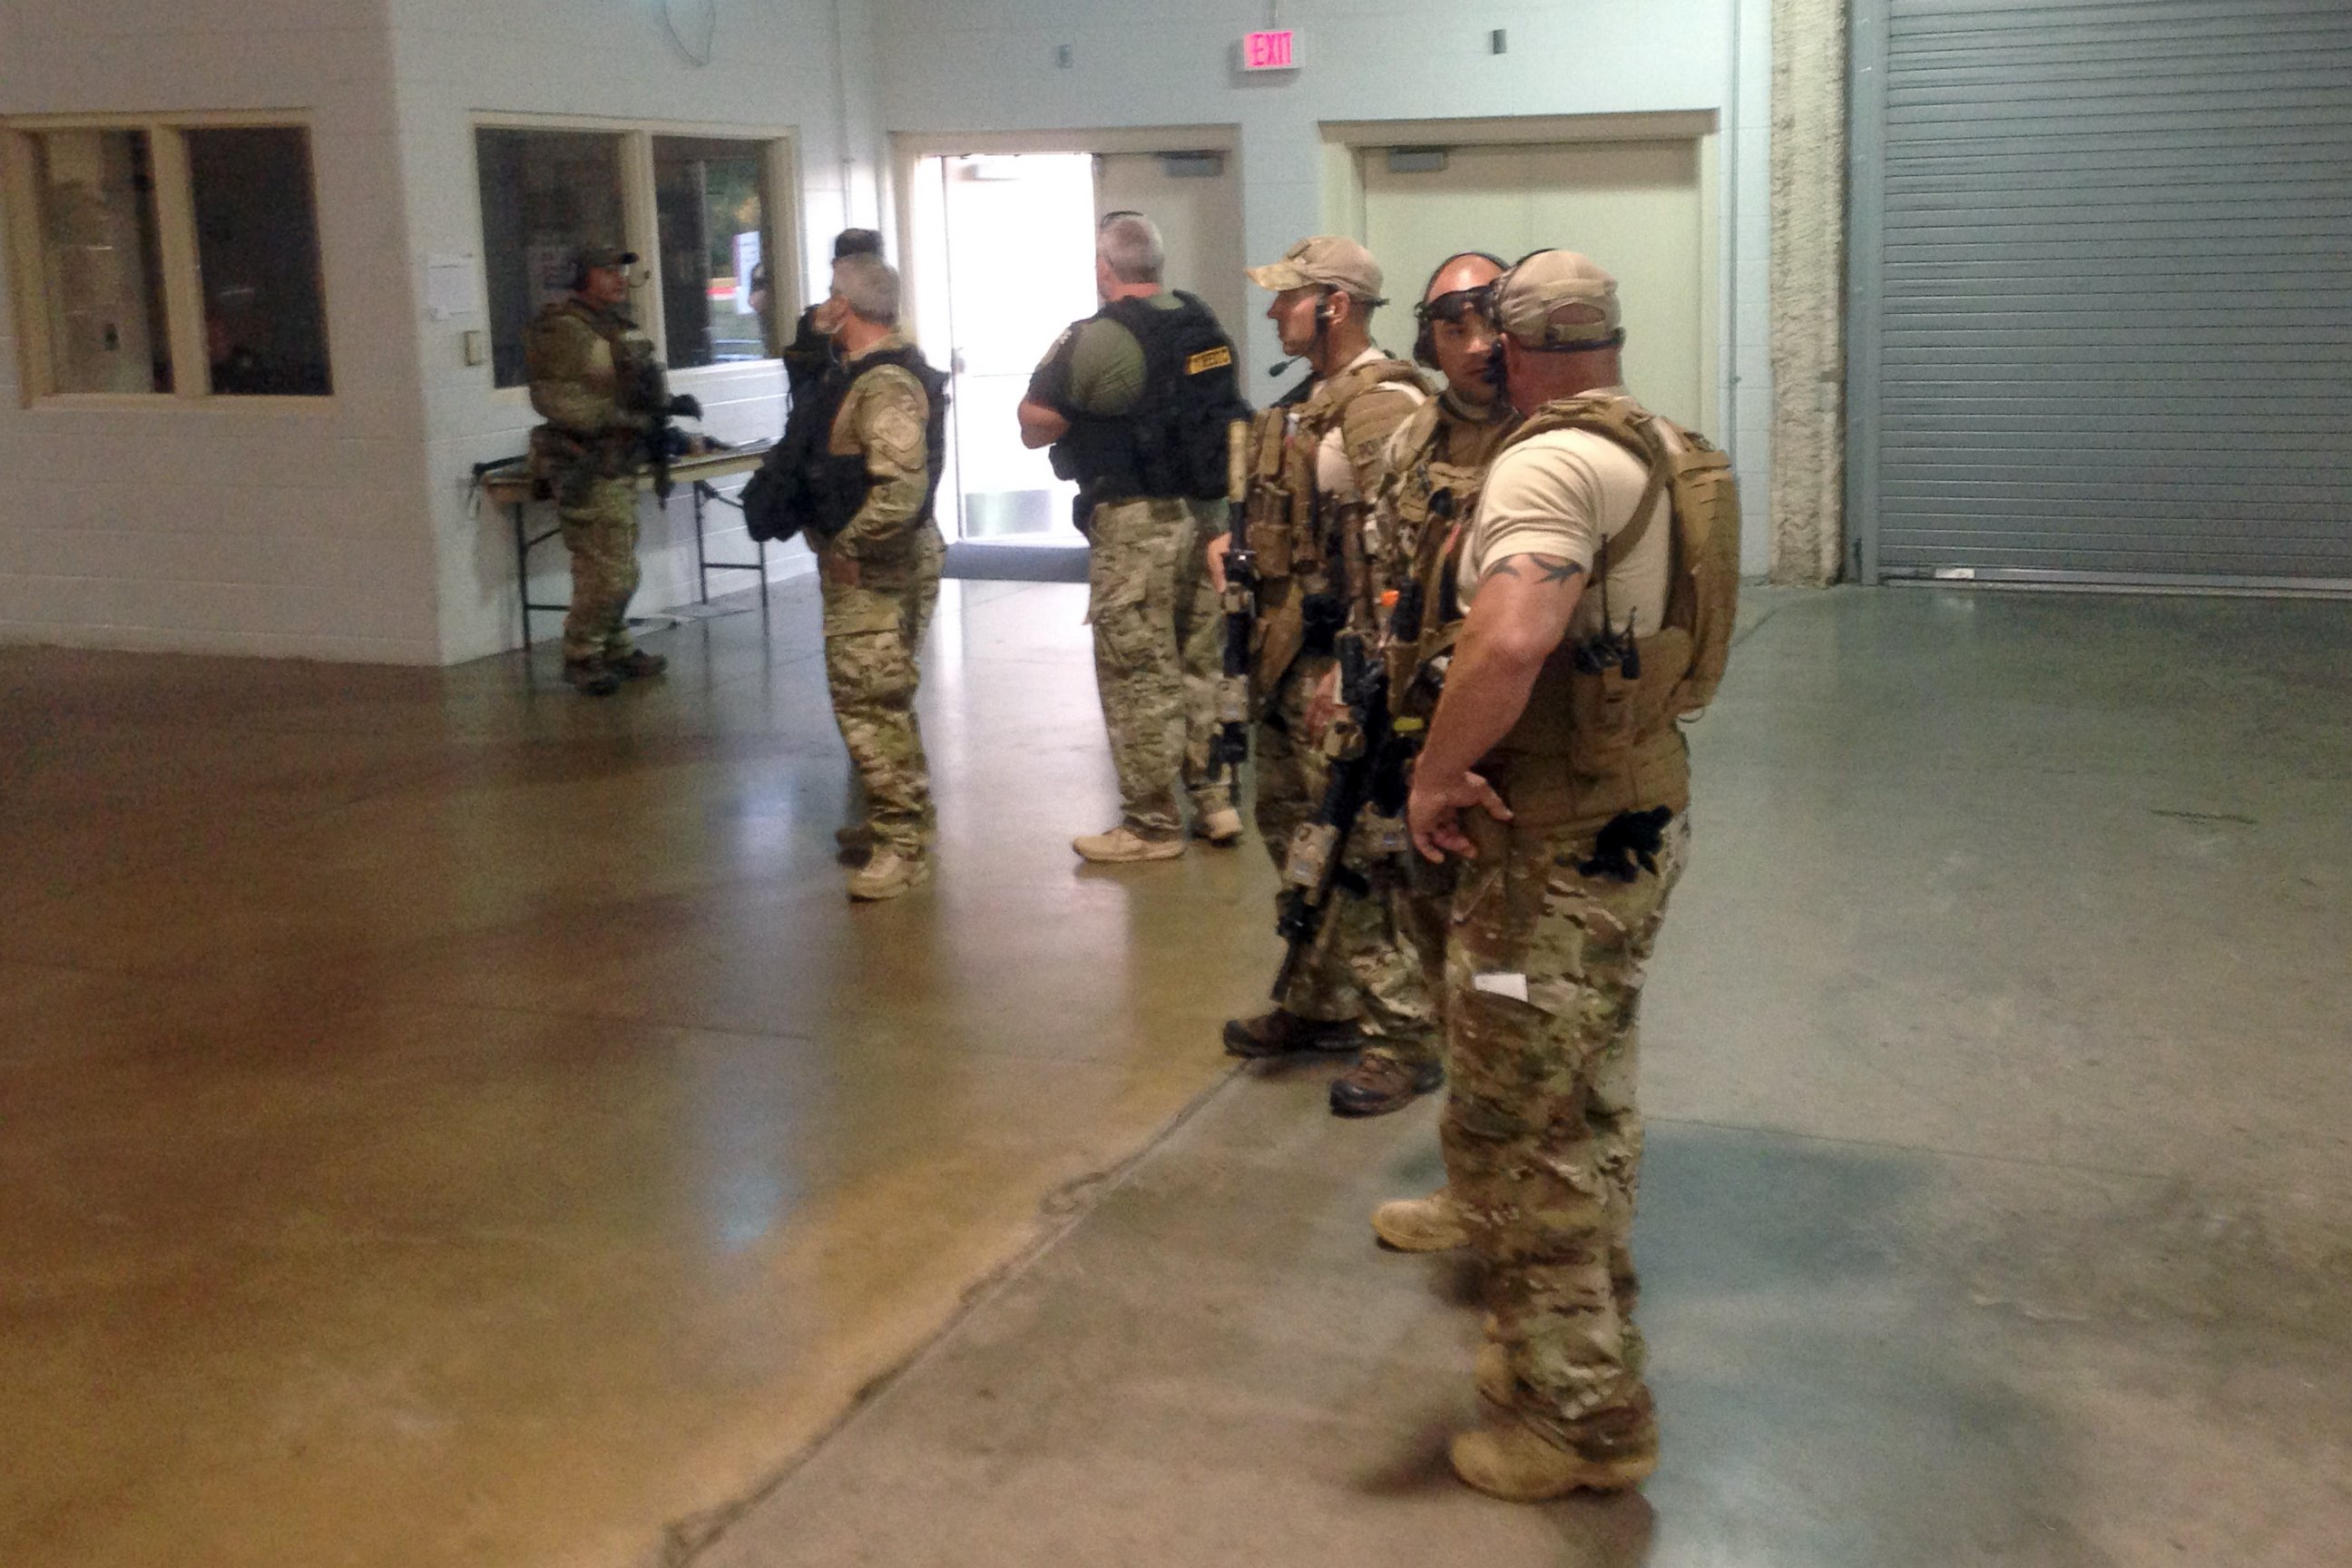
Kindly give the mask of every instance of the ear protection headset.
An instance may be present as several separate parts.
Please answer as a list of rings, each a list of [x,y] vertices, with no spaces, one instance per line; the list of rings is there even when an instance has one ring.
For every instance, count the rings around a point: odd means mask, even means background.
[[[1411,353],[1414,362],[1433,370],[1439,368],[1435,356],[1433,334],[1434,318],[1431,312],[1427,289],[1446,268],[1461,259],[1475,258],[1489,261],[1499,268],[1507,268],[1508,265],[1500,257],[1480,250],[1454,253],[1442,260],[1433,271],[1422,292],[1422,300],[1413,309],[1419,330]]]

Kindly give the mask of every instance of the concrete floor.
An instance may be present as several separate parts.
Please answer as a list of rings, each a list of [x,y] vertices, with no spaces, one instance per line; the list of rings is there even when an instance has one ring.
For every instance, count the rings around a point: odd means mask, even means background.
[[[843,791],[803,582],[757,613],[699,619],[650,640],[678,661],[667,683],[589,704],[495,660],[446,674],[0,649],[0,1563],[82,1565],[1202,1563],[1586,1564],[2339,1563],[2352,1521],[2352,610],[2341,605],[1887,592],[1755,595],[1731,686],[1699,731],[1699,842],[1652,978],[1644,1071],[1654,1132],[1640,1241],[1667,1459],[1645,1498],[1517,1510],[1467,1495],[1443,1475],[1442,1436],[1469,1415],[1474,1284],[1458,1261],[1381,1255],[1361,1226],[1370,1204],[1435,1180],[1432,1109],[1355,1125],[1321,1113],[1323,1068],[1229,1073],[1213,1025],[1254,1003],[1270,963],[1265,862],[1255,850],[1106,872],[1076,869],[1064,841],[1115,813],[1074,586],[951,588],[925,663],[944,840],[936,887],[892,906],[846,907],[830,850]]]

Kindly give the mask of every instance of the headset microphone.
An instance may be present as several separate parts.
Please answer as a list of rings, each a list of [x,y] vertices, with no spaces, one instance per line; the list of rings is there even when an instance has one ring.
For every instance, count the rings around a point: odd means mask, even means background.
[[[1279,361],[1268,367],[1267,373],[1270,377],[1278,377],[1286,374],[1298,361],[1295,358]]]

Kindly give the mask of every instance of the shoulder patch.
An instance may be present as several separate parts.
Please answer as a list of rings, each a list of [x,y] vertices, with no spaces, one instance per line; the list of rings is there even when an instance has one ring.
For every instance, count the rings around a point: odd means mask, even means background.
[[[913,375],[895,365],[871,372],[856,408],[856,433],[870,459],[879,459],[908,472],[925,467],[926,399]]]
[[[1185,374],[1198,374],[1229,366],[1234,363],[1232,352],[1225,346],[1221,345],[1189,356],[1185,363]]]

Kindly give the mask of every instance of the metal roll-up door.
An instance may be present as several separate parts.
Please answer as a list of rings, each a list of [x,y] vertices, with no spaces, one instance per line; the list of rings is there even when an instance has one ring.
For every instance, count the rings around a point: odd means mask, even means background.
[[[1856,0],[1853,58],[1850,505],[1865,579],[1937,577],[2352,592],[2352,5],[2346,0]]]

